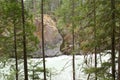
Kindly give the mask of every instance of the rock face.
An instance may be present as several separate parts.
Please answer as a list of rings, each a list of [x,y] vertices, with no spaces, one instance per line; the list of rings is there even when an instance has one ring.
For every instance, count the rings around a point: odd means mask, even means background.
[[[61,46],[63,40],[59,32],[58,31],[57,27],[56,29],[56,24],[51,18],[49,15],[44,14],[44,35],[45,49],[45,56],[53,56],[60,55],[61,54],[60,50],[60,46]],[[41,32],[42,31],[41,27],[42,29],[41,24],[41,20],[38,18],[36,18],[35,21],[36,29],[37,29],[35,33],[35,34],[38,38],[40,42],[40,46],[39,44],[40,48],[40,50],[36,51],[33,55],[33,57],[42,57],[42,49],[41,48],[42,44],[42,40],[41,35],[42,37]]]

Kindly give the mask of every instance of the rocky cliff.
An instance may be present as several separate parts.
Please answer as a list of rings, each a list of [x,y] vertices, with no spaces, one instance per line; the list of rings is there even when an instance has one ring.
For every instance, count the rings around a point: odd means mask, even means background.
[[[45,49],[45,56],[53,56],[60,55],[61,54],[60,47],[62,43],[63,40],[59,32],[58,31],[57,27],[56,29],[56,24],[49,15],[45,14],[44,15],[44,35]],[[31,55],[34,57],[42,57],[42,51],[41,47],[42,43],[42,40],[41,35],[42,37],[41,33],[42,33],[41,30],[42,32],[41,22],[40,18],[36,18],[34,22],[36,27],[36,32],[34,33],[36,37],[37,36],[40,42],[39,46],[40,48],[40,49]]]

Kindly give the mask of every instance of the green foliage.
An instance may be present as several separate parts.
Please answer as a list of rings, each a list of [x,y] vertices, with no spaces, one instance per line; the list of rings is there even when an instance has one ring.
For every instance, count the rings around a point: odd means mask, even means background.
[[[75,2],[75,9],[74,16],[72,16],[72,5],[70,0],[62,0],[62,3],[59,7],[55,12],[55,14],[57,17],[57,22],[58,28],[63,36],[63,38],[65,34],[71,34],[71,30],[72,26],[71,23],[74,22],[75,24],[75,28],[74,26],[75,32],[75,41],[76,45],[74,46],[78,46],[79,43],[79,48],[74,50],[79,50],[79,49],[84,53],[82,54],[89,53],[94,53],[94,50],[96,46],[97,48],[97,53],[103,52],[105,50],[110,50],[111,48],[111,43],[112,27],[112,23],[111,12],[112,14],[111,7],[111,1],[107,0],[99,0],[95,1],[95,11],[96,15],[94,15],[94,0],[74,0]],[[87,69],[88,73],[91,74],[95,73],[95,72],[99,73],[97,75],[99,80],[111,80],[111,75],[109,71],[108,70],[110,69],[111,65],[109,62],[105,62],[107,63],[102,63],[100,67],[96,69],[92,67],[92,68]],[[119,35],[120,19],[120,15],[119,17],[120,11],[120,1],[117,0],[115,3],[116,7],[115,14],[116,18],[116,25],[117,27],[115,35],[116,35],[116,42],[118,42]],[[117,47],[116,50],[120,49]],[[94,23],[94,19],[95,17],[95,21]],[[118,47],[118,44],[116,44],[117,45]],[[65,43],[65,41],[63,42]],[[63,44],[65,45],[67,44]]]
[[[85,68],[84,71],[86,74],[93,74],[97,73],[98,80],[112,80],[112,76],[110,72],[111,64],[112,63],[106,62],[105,62],[101,64],[101,67],[94,68],[96,67]]]
[[[0,19],[0,24],[1,22],[0,27],[0,55],[2,56],[3,54],[6,55],[4,54],[8,55],[8,54],[12,57],[14,57],[14,26],[16,29],[16,35],[17,45],[17,49],[18,57],[22,57],[23,49],[23,34],[22,30],[21,17],[22,19],[21,14],[22,16],[21,10],[21,6],[20,2],[19,2],[12,0],[7,0],[9,1],[2,0],[4,1],[0,1],[1,5],[0,10],[1,14]],[[31,53],[37,49],[38,40],[37,39],[34,35],[35,27],[33,24],[32,20],[32,16],[30,14],[29,15],[25,9],[25,23],[26,31],[27,51],[29,53]]]
[[[42,76],[40,75],[42,75],[44,71],[43,67],[39,66],[40,65],[44,62],[42,60],[40,61],[35,63],[32,61],[31,61],[28,63],[29,67],[28,71],[29,73],[29,78],[34,80],[35,78],[35,80],[38,79],[42,79]],[[49,76],[50,70],[47,68],[46,67],[46,72],[48,78]]]
[[[105,50],[110,50],[111,48],[111,36],[112,32],[111,21],[112,23],[111,16],[111,12],[112,14],[111,8],[111,4],[110,0],[97,0],[95,4],[96,5],[95,9],[96,15],[94,16],[94,5],[93,0],[73,0],[75,1],[74,6],[75,4],[74,16],[72,16],[72,4],[71,0],[44,0],[44,13],[47,14],[52,15],[50,14],[55,15],[56,20],[57,22],[57,26],[59,30],[63,37],[64,39],[64,35],[68,34],[72,35],[72,22],[74,22],[75,40],[75,50],[80,50],[84,53],[94,53],[94,49],[97,45],[97,53],[101,52]],[[22,57],[23,49],[23,42],[22,44],[23,37],[21,21],[21,5],[19,1],[15,0],[0,0],[0,61],[3,62],[2,67],[4,67],[9,56],[14,57],[14,31],[13,31],[15,26],[16,27],[16,31],[17,35],[16,34],[17,40],[17,49],[18,57],[20,58]],[[38,40],[33,34],[35,30],[35,25],[34,27],[33,21],[34,17],[39,16],[40,16],[40,7],[41,1],[39,0],[25,0],[25,19],[26,37],[27,53],[31,53],[37,50],[38,48],[37,43],[38,45]],[[95,68],[93,67],[89,68],[85,68],[85,72],[88,74],[93,74],[97,73],[98,79],[101,80],[111,80],[111,75],[109,71],[111,65],[109,62],[101,63],[101,67]],[[120,21],[120,1],[116,0],[116,7],[115,11],[116,21],[116,34],[115,32],[116,38],[116,43],[118,42],[119,35]],[[31,71],[35,72],[35,73],[39,72],[43,72],[43,71],[42,67],[37,67],[39,66],[37,65],[41,63],[37,63],[37,64],[33,65]],[[11,71],[11,75],[7,78],[12,79],[13,79],[14,71]],[[96,25],[94,22],[94,17],[96,18]],[[117,43],[116,46],[116,50],[118,50],[118,45]],[[73,51],[74,54],[80,51]],[[65,47],[67,46],[67,42],[65,42]],[[71,38],[66,40],[72,41]],[[49,69],[48,72],[46,73],[49,73]],[[39,76],[34,76],[37,77]]]
[[[0,68],[1,69],[0,71],[0,75],[3,79],[4,76],[4,80],[15,80],[16,71],[15,67],[17,66],[14,65],[15,61],[13,58],[9,58],[11,59],[7,59],[5,62],[5,59],[3,63],[2,61],[0,64],[1,65]],[[41,80],[44,78],[42,76],[44,71],[42,66],[41,66],[43,62],[42,60],[35,62],[35,60],[29,59],[28,60],[28,72],[29,80]],[[24,79],[24,75],[23,68],[24,70],[23,65],[23,60],[21,59],[18,60],[18,66],[19,64],[18,68],[19,80],[23,80]],[[51,73],[51,69],[47,68],[46,69],[47,77],[49,80],[50,76],[55,75],[54,73]]]

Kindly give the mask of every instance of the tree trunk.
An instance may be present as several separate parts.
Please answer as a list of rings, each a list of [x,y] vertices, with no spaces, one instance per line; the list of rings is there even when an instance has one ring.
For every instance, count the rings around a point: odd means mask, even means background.
[[[118,76],[117,80],[120,80],[120,38],[119,41],[119,51],[118,62]]]
[[[44,80],[46,80],[46,68],[45,61],[45,57],[44,44],[44,24],[43,20],[44,22],[43,18],[44,20],[43,13],[43,0],[41,0],[41,22],[42,26],[41,24],[42,28],[42,50],[43,58],[43,62],[44,74]]]
[[[118,62],[118,75],[117,80],[120,80],[120,25],[119,28],[119,49]]]
[[[18,80],[18,61],[17,48],[17,43],[16,36],[17,38],[16,33],[16,29],[15,16],[14,17],[13,23],[14,31],[14,49],[15,59],[16,71],[16,80]],[[16,15],[14,10],[13,14]],[[16,1],[16,6],[17,4],[17,0]]]
[[[112,35],[111,39],[112,43],[112,48],[111,50],[112,54],[111,52],[112,56],[112,74],[113,80],[115,80],[115,0],[111,0],[111,9],[112,13],[111,17],[112,21]]]
[[[24,59],[24,74],[25,80],[28,80],[28,76],[27,63],[27,58],[26,45],[26,39],[25,26],[25,21],[24,8],[24,2],[25,1],[21,0],[22,12],[22,20],[23,32],[23,47]]]
[[[95,58],[95,68],[97,68],[97,52],[96,51],[97,47],[96,44],[97,46],[96,35],[96,0],[94,0],[94,36],[95,46],[94,50]],[[97,80],[97,72],[95,70],[95,80]]]
[[[75,45],[74,44],[75,40],[74,31],[75,24],[73,18],[72,20],[72,34],[73,38],[72,42],[73,48],[73,55],[72,62],[73,74],[73,80],[75,80],[75,55],[74,51]],[[75,4],[74,0],[72,0],[72,19],[74,16],[74,8],[75,8],[74,4]]]
[[[14,48],[15,60],[16,64],[15,62],[16,68],[16,80],[18,80],[18,62],[17,49],[16,36],[16,28],[15,21],[13,21],[14,25]]]

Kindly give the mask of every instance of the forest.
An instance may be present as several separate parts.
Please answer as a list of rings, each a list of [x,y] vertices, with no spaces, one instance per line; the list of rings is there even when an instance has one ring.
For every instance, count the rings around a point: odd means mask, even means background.
[[[0,0],[0,80],[120,80],[120,0]]]

